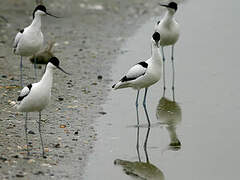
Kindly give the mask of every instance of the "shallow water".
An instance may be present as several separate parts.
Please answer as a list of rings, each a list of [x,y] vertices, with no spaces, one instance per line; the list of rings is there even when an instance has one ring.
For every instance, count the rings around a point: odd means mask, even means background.
[[[188,1],[181,5],[177,14],[177,18],[181,25],[181,38],[175,48],[176,85],[175,98],[176,102],[172,102],[171,81],[171,63],[168,58],[167,67],[167,84],[166,99],[162,97],[162,82],[156,84],[149,89],[147,100],[147,106],[152,124],[150,129],[146,128],[147,121],[142,106],[139,106],[141,127],[139,129],[135,127],[136,121],[135,103],[136,91],[127,89],[112,91],[104,108],[106,115],[98,119],[95,126],[98,132],[98,140],[95,146],[95,150],[90,159],[87,166],[84,179],[89,180],[105,179],[126,180],[140,177],[144,179],[166,179],[170,180],[177,179],[197,180],[204,179],[218,180],[235,179],[239,176],[240,159],[238,153],[240,149],[239,134],[239,91],[240,87],[237,79],[239,72],[239,63],[237,54],[239,25],[238,21],[240,1],[225,1],[213,0],[211,1]],[[136,62],[147,59],[150,55],[150,39],[156,19],[151,19],[138,30],[133,37],[129,39],[122,48],[126,53],[120,56],[116,61],[117,62],[112,71],[114,81],[118,80]],[[144,149],[144,144],[147,138],[147,145]],[[135,147],[139,139],[139,148]],[[142,101],[143,92],[142,90],[140,101]],[[167,50],[164,54],[171,54]]]

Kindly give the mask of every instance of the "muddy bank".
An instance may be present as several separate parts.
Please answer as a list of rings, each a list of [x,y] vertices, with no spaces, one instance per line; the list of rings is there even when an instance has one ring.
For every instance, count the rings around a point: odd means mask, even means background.
[[[0,9],[0,16],[3,16],[7,21],[0,19],[0,179],[49,179],[80,179],[84,172],[84,167],[87,161],[89,155],[94,147],[94,143],[97,135],[92,124],[95,118],[105,115],[101,107],[111,89],[110,82],[112,81],[110,75],[110,70],[116,56],[125,52],[120,47],[125,38],[134,33],[138,26],[147,19],[148,19],[161,8],[154,8],[156,1],[148,3],[143,0],[125,1],[121,0],[117,1],[108,1],[104,0],[98,1],[91,0],[87,1],[67,0],[55,0],[44,3],[52,13],[65,18],[57,19],[49,17],[42,18],[42,28],[45,38],[45,46],[49,40],[57,42],[53,48],[54,54],[60,59],[62,67],[73,75],[68,76],[60,72],[55,71],[52,93],[52,100],[47,109],[43,111],[42,115],[43,121],[43,137],[48,159],[41,159],[39,137],[36,120],[39,114],[32,112],[29,116],[29,140],[32,146],[31,157],[26,157],[26,151],[24,129],[24,114],[18,112],[12,107],[21,89],[18,88],[19,82],[19,57],[13,55],[11,51],[12,42],[18,30],[28,25],[31,21],[31,15],[34,5],[26,0],[21,1],[8,1],[2,2]],[[24,59],[24,84],[34,82],[34,75],[33,66],[26,57]],[[39,75],[43,71],[43,67],[38,71]]]

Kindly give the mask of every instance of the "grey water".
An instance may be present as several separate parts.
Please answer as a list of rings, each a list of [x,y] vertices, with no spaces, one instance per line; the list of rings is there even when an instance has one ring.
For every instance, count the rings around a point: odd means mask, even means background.
[[[89,160],[85,173],[84,180],[103,180],[158,179],[177,180],[175,179],[198,180],[207,179],[216,180],[237,179],[239,175],[240,159],[239,153],[240,149],[239,131],[240,123],[239,115],[240,111],[240,86],[238,80],[240,63],[238,54],[240,25],[238,21],[240,2],[233,0],[225,1],[221,0],[197,1],[192,0],[181,4],[176,15],[177,19],[181,26],[181,37],[175,48],[176,85],[175,96],[175,101],[172,100],[171,81],[171,61],[168,55],[166,67],[167,71],[166,79],[167,83],[166,94],[163,98],[162,81],[149,88],[147,100],[147,107],[152,125],[149,130],[146,125],[147,121],[142,106],[139,106],[141,127],[136,129],[136,117],[135,104],[136,92],[130,89],[117,90],[111,92],[106,103],[103,107],[107,114],[98,119],[95,125],[98,135],[94,151]],[[128,39],[122,48],[126,53],[118,57],[116,65],[112,69],[112,78],[116,81],[134,64],[141,60],[145,60],[150,57],[150,38],[153,31],[154,24],[158,18],[151,19],[138,30],[133,37]],[[169,47],[164,54],[170,55]],[[140,95],[142,102],[143,91]],[[146,148],[143,147],[146,141]]]

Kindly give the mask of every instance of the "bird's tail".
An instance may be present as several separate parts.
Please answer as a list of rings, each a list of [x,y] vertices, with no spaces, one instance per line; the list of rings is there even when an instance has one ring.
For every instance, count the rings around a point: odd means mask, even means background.
[[[112,87],[114,90],[118,89],[125,88],[129,87],[129,83],[119,81],[119,82],[113,85]]]

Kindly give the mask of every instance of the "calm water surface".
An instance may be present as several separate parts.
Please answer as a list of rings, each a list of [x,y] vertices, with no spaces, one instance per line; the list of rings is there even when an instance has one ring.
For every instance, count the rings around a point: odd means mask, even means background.
[[[200,180],[204,179],[218,180],[235,179],[239,177],[240,158],[239,154],[240,150],[239,132],[240,124],[239,114],[240,110],[240,86],[238,80],[240,63],[238,55],[239,39],[237,35],[240,31],[239,19],[240,13],[240,1],[233,0],[225,1],[221,0],[197,1],[191,0],[181,5],[176,17],[181,25],[181,38],[175,47],[176,82],[175,103],[172,99],[172,93],[170,88],[171,80],[171,63],[168,58],[166,69],[168,70],[166,79],[168,87],[165,98],[162,94],[162,82],[156,84],[150,88],[147,100],[148,110],[152,124],[150,129],[146,128],[147,121],[142,106],[139,105],[141,128],[133,127],[136,123],[135,101],[136,91],[127,89],[112,91],[103,109],[108,113],[96,121],[96,128],[99,135],[95,147],[95,151],[90,158],[84,179],[89,180],[117,180],[144,179],[151,180],[156,179],[177,180]],[[128,40],[122,49],[128,51],[116,60],[116,64],[113,70],[113,78],[116,82],[135,63],[150,57],[150,39],[156,18],[151,20],[137,30],[134,36]],[[165,54],[170,55],[170,51],[166,50]],[[142,101],[143,92],[142,90],[140,101]],[[146,148],[143,147],[146,142]]]

